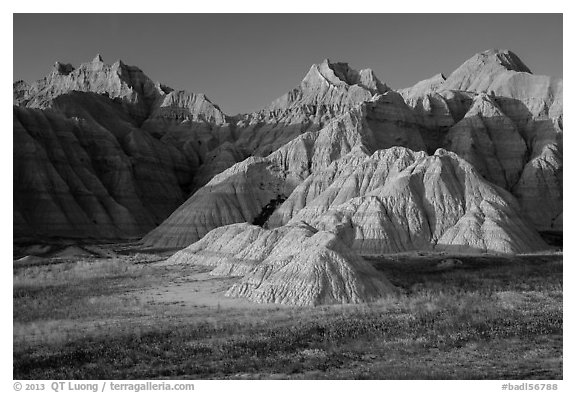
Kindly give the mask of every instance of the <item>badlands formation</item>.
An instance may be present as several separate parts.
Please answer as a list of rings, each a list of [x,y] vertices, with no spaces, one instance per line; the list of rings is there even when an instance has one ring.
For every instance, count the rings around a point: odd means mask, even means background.
[[[22,81],[14,83],[14,231],[16,237],[41,237],[120,238],[142,236],[158,225],[194,192],[223,170],[249,157],[266,155],[302,133],[320,128],[334,118],[346,113],[351,107],[389,89],[374,77],[371,70],[354,71],[345,64],[324,62],[311,68],[300,86],[281,97],[268,107],[256,113],[231,117],[226,115],[204,95],[175,90],[152,81],[139,69],[119,61],[108,66],[98,54],[90,63],[81,64],[76,70],[71,64],[57,63],[46,77],[30,85]],[[357,84],[352,89],[340,77]],[[336,91],[330,87],[338,82],[342,87]]]
[[[146,247],[182,249],[166,262],[211,266],[213,275],[242,277],[229,290],[227,295],[259,301],[301,305],[369,301],[395,291],[394,287],[362,257],[417,250],[474,253],[523,253],[547,248],[538,231],[562,231],[562,79],[535,75],[512,51],[490,50],[475,55],[447,77],[440,73],[411,87],[393,91],[368,69],[355,71],[346,64],[327,61],[312,66],[299,85],[258,112],[228,117],[204,95],[176,90],[150,80],[140,69],[120,62],[105,64],[99,56],[77,68],[57,62],[49,75],[30,85],[22,81],[14,83],[14,238],[74,237],[98,239],[142,238]]]

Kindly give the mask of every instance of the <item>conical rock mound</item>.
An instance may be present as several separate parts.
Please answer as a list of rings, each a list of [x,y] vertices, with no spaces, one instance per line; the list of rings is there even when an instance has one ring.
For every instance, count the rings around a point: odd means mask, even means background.
[[[243,276],[241,280],[230,288],[226,295],[233,297],[245,297],[256,302],[288,304],[300,306],[339,303],[358,303],[374,300],[394,292],[394,288],[385,277],[343,243],[343,240],[333,233],[318,231],[304,223],[300,223],[273,230],[267,230],[247,224],[235,224],[215,229],[198,242],[179,252],[169,259],[166,263],[188,263],[215,266],[211,274],[222,275]]]
[[[372,155],[365,149],[359,148],[352,151],[347,155],[332,163],[329,167],[310,176],[294,190],[288,199],[273,213],[268,222],[268,226],[273,228],[284,225],[293,219],[297,221],[310,221],[310,218],[323,213],[333,206],[339,205],[351,199],[365,194],[385,184],[388,177],[395,175],[426,155],[423,151],[416,153],[409,149],[398,147],[375,151]]]
[[[465,62],[448,77],[442,87],[446,89],[469,91],[487,91],[490,87],[501,83],[500,79],[509,72],[521,72],[531,74],[530,69],[512,52],[508,50],[492,49],[477,54]]]
[[[499,108],[494,99],[484,93],[482,93],[475,97],[472,105],[463,119],[450,129],[447,136],[446,148],[456,153],[470,163],[483,175],[492,182],[504,188],[511,189],[517,183],[524,166],[527,149],[525,142],[512,120],[507,117]]]
[[[286,198],[291,192],[294,186],[281,167],[266,158],[250,157],[216,176],[207,184],[196,192],[183,204],[177,209],[159,226],[144,237],[145,244],[161,248],[184,247],[200,239],[211,230],[220,226],[243,222],[252,222],[270,201],[280,198]]]
[[[445,250],[459,252],[484,252],[517,253],[543,249],[547,247],[528,221],[522,218],[520,208],[512,195],[487,181],[468,163],[453,153],[439,149],[433,157],[410,152],[403,148],[394,148],[387,152],[378,152],[355,166],[357,170],[343,171],[313,199],[300,198],[307,204],[294,214],[288,224],[304,221],[318,229],[336,232],[343,238],[350,238],[351,247],[361,255],[376,255],[414,250]],[[318,178],[310,181],[322,182]]]
[[[539,230],[559,230],[557,217],[561,217],[562,184],[563,84],[562,79],[540,75],[533,75],[526,65],[511,51],[494,49],[477,54],[463,64],[445,79],[438,75],[408,88],[399,91],[415,112],[423,127],[429,130],[423,134],[427,147],[441,147],[454,151],[471,162],[488,179],[512,192],[521,202],[524,213]]]
[[[268,204],[275,200],[285,200],[297,186],[312,173],[325,169],[333,162],[356,148],[364,148],[371,151],[400,144],[416,149],[425,149],[417,121],[403,101],[400,95],[394,92],[388,92],[334,120],[319,131],[306,133],[289,142],[265,158],[257,158],[253,157],[235,165],[217,176],[204,187],[200,189],[157,228],[144,237],[145,244],[156,247],[184,247],[198,240],[212,229],[224,225],[240,222],[253,222]]]
[[[333,63],[326,59],[322,63],[312,65],[308,72],[298,86],[275,100],[268,106],[257,112],[241,117],[236,126],[239,137],[237,141],[238,146],[255,155],[266,156],[290,141],[307,132],[318,131],[334,119],[345,114],[362,103],[370,99],[376,94],[381,94],[390,90],[385,84],[381,83],[371,70],[367,69],[358,71],[351,68],[345,63]]]

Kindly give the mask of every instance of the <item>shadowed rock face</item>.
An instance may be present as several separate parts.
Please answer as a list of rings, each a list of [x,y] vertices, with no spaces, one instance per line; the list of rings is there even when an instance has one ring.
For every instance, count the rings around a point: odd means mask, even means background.
[[[524,213],[539,230],[562,229],[556,222],[562,214],[562,138],[563,88],[562,79],[532,74],[515,54],[506,50],[490,50],[478,54],[467,61],[447,78],[437,76],[400,91],[406,101],[417,113],[424,127],[436,132],[436,140],[443,139],[443,144],[437,146],[454,151],[469,161],[488,179],[512,192],[520,201]]]
[[[351,170],[341,158],[346,157],[355,165],[377,150],[400,146],[433,154],[438,148],[450,149],[473,165],[484,178],[512,192],[521,204],[522,214],[541,230],[562,229],[562,80],[535,75],[510,51],[490,50],[474,56],[446,78],[442,73],[396,93],[379,81],[370,69],[356,71],[346,64],[327,61],[312,66],[300,85],[258,112],[228,117],[204,95],[178,91],[151,81],[140,69],[118,62],[107,66],[99,56],[77,68],[57,62],[48,77],[29,85],[22,81],[14,83],[14,228],[17,236],[53,235],[87,237],[121,237],[142,235],[170,216],[144,239],[148,245],[163,247],[185,247],[217,227],[271,215],[266,225],[274,228],[284,224],[298,211],[317,207],[309,202],[332,185],[309,178],[320,173],[332,180]],[[271,202],[286,200],[275,212],[270,211]],[[367,178],[371,170],[384,171],[366,164]],[[318,205],[332,205],[331,196]],[[304,193],[297,190],[303,185],[310,189]],[[398,171],[412,159],[405,158]]]
[[[107,129],[90,116],[82,118],[67,118],[58,112],[14,107],[14,210],[19,219],[14,224],[15,236],[51,236],[74,237],[113,238],[139,235],[153,228],[181,203],[184,198],[182,187],[188,180],[190,170],[184,157],[177,149],[164,144],[133,126],[127,116],[120,111],[109,113],[107,119],[115,124]]]
[[[518,181],[526,161],[527,147],[525,142],[514,123],[503,113],[492,98],[482,92],[475,97],[470,108],[463,119],[450,128],[446,138],[446,148],[456,153],[470,163],[488,180],[506,189],[512,189]]]
[[[291,194],[293,189],[309,176],[328,167],[331,163],[355,149],[365,149],[370,152],[400,144],[416,149],[424,149],[424,144],[420,136],[420,128],[409,107],[406,106],[400,95],[394,92],[387,92],[334,120],[319,131],[306,133],[289,142],[264,159],[249,158],[218,175],[204,187],[199,190],[164,222],[144,238],[146,244],[157,247],[184,247],[198,240],[211,230],[220,226],[242,222],[252,222],[270,202],[279,198],[285,199]]]
[[[77,69],[68,64],[56,63],[51,73],[44,78],[30,85],[18,81],[14,86],[14,224],[15,236],[46,236],[108,238],[139,237],[159,224],[183,202],[193,181],[194,174],[200,164],[198,155],[188,155],[186,147],[160,140],[158,136],[140,126],[146,118],[167,118],[173,114],[161,108],[170,107],[181,116],[195,120],[205,128],[210,128],[212,123],[221,122],[223,114],[202,95],[175,93],[170,89],[154,83],[137,67],[128,66],[119,61],[111,65],[105,64],[99,55],[92,62],[83,64]]]
[[[118,61],[108,66],[98,54],[91,62],[82,64],[76,69],[70,64],[56,63],[48,76],[30,85],[22,81],[14,83],[15,120],[14,124],[15,176],[15,189],[14,222],[16,236],[126,237],[142,235],[163,221],[189,194],[208,183],[212,177],[253,154],[266,155],[307,130],[316,131],[330,120],[369,98],[376,92],[389,90],[369,70],[355,71],[343,63],[333,64],[327,61],[313,67],[300,86],[278,100],[268,108],[256,113],[233,118],[226,115],[204,95],[175,90],[151,81],[141,70]],[[32,145],[38,157],[29,154]],[[82,162],[77,162],[77,155],[83,155]]]
[[[256,113],[229,117],[204,95],[178,91],[151,81],[140,69],[118,62],[107,66],[99,56],[77,68],[57,62],[48,77],[29,85],[22,81],[14,83],[14,236],[46,236],[112,238],[139,236],[147,232],[143,242],[152,247],[185,247],[167,262],[212,265],[214,275],[243,276],[227,293],[260,302],[300,305],[367,302],[394,292],[393,286],[361,257],[415,250],[512,253],[535,251],[547,247],[534,229],[562,229],[562,80],[533,75],[512,51],[490,50],[474,56],[446,78],[442,73],[396,93],[379,81],[370,69],[356,71],[346,64],[327,61],[312,66],[300,85]]]
[[[366,101],[360,107],[360,111],[351,110],[319,131],[305,134],[285,144],[267,158],[283,169],[286,179],[290,178],[290,190],[299,185],[307,185],[305,178],[318,172],[330,178],[333,173],[322,173],[333,162],[354,149],[363,147],[369,152],[394,146],[403,146],[429,152],[441,148],[452,150],[474,165],[484,178],[519,195],[525,214],[538,203],[545,203],[545,213],[527,215],[539,228],[549,228],[561,211],[561,187],[557,170],[562,161],[546,165],[548,180],[541,180],[542,162],[535,150],[549,146],[557,147],[557,129],[543,122],[535,123],[529,109],[518,98],[507,98],[481,92],[449,90],[446,86],[458,83],[467,89],[483,88],[479,81],[489,78],[491,87],[516,81],[512,76],[529,71],[516,56],[507,51],[487,51],[472,58],[447,78],[440,74],[411,88],[400,91],[401,95],[389,92]],[[358,90],[362,74],[348,69],[345,64],[325,62],[312,67],[299,88],[273,103],[269,114],[274,113],[274,108],[289,106],[297,102],[301,110],[310,104],[342,102],[343,97],[366,99],[367,91],[378,91],[378,83],[364,83],[372,89]],[[204,205],[188,203],[176,212],[164,223],[145,238],[146,243],[151,245],[180,247],[198,239],[213,226],[245,221],[251,222],[258,213],[258,207],[247,216],[228,214],[228,218],[215,212],[222,203],[219,195]],[[274,227],[285,223],[286,214],[304,203],[297,193],[288,197],[269,220],[268,225]],[[226,195],[225,199],[234,201],[228,212],[246,204],[243,200],[246,196],[239,194],[235,196]],[[197,215],[219,217],[197,231]],[[536,98],[519,95],[522,91],[538,91],[529,89],[505,88],[532,105]],[[262,191],[267,197],[258,199],[260,210],[269,203],[267,191]],[[299,110],[286,112],[278,111],[280,117],[303,113]],[[189,235],[180,234],[184,227],[189,227]],[[558,159],[558,154],[547,154],[550,160]],[[278,194],[276,198],[287,196]]]

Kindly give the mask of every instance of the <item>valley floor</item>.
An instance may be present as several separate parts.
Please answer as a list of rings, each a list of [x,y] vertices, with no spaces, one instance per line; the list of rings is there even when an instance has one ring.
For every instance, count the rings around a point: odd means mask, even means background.
[[[275,305],[262,305],[225,297],[224,292],[234,280],[211,277],[206,269],[187,266],[163,266],[158,263],[170,254],[138,251],[136,247],[124,244],[99,245],[100,257],[62,253],[59,258],[30,258],[14,262],[13,314],[13,379],[272,379],[561,379],[563,375],[562,253],[512,256],[458,256],[463,265],[442,268],[437,265],[446,255],[412,253],[369,259],[375,266],[386,274],[403,293],[369,304],[324,306],[299,308]]]

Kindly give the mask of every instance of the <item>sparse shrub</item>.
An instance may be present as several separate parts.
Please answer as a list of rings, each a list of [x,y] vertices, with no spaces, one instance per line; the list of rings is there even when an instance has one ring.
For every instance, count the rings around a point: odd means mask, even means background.
[[[151,378],[179,377],[188,378],[209,378],[277,374],[292,378],[315,375],[320,378],[500,378],[504,375],[517,378],[561,376],[562,338],[562,265],[553,260],[523,259],[497,263],[479,262],[472,257],[463,259],[462,269],[440,272],[420,262],[403,266],[400,261],[377,266],[408,291],[370,304],[328,306],[304,308],[274,307],[259,309],[232,309],[224,307],[190,311],[171,304],[145,305],[131,295],[132,291],[167,282],[166,270],[147,264],[95,261],[31,267],[15,271],[14,300],[14,379]],[[486,359],[498,359],[497,369],[482,366]],[[534,374],[538,366],[542,373]]]

